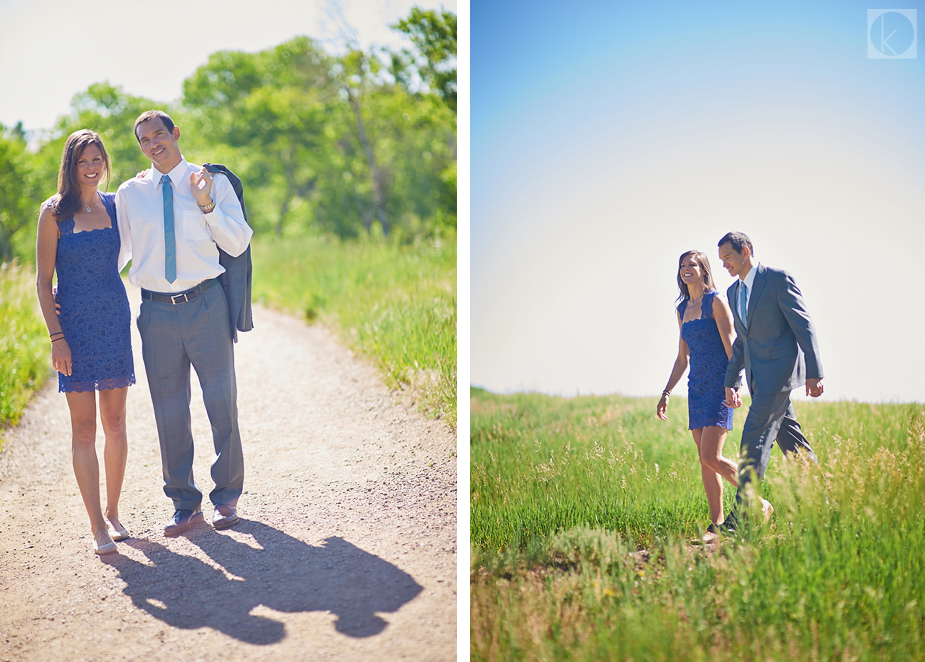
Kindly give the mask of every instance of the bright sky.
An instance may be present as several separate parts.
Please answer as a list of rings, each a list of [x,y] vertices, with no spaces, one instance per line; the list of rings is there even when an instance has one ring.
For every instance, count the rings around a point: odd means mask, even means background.
[[[818,330],[828,400],[925,401],[925,307],[919,295],[925,276],[925,149],[923,48],[916,59],[868,59],[868,5],[855,2],[657,3],[593,1],[566,5],[544,0],[472,0],[471,11],[471,383],[498,392],[529,390],[561,394],[590,393],[658,394],[667,381],[677,351],[678,330],[674,309],[678,255],[691,248],[707,252],[720,291],[733,282],[716,257],[718,238],[731,229],[748,233],[760,262],[792,272]]]
[[[220,3],[161,0],[145,3],[122,0],[96,0],[91,4],[62,0],[0,0],[0,123],[8,127],[21,120],[27,129],[50,129],[57,117],[68,112],[71,98],[91,84],[106,81],[123,88],[125,92],[164,103],[180,98],[182,82],[218,50],[259,51],[302,34],[327,43],[331,52],[340,50],[343,21],[338,16],[344,16],[362,47],[409,44],[402,35],[388,26],[407,16],[412,6],[456,12],[456,0],[319,0],[311,3],[304,0],[226,0]]]

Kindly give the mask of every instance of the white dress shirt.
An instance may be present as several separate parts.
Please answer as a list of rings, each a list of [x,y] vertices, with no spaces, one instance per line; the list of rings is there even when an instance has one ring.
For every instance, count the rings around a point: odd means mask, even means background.
[[[183,158],[169,173],[173,191],[177,278],[172,284],[165,278],[165,254],[162,175],[153,165],[144,177],[128,180],[121,185],[116,194],[117,219],[121,242],[119,261],[120,271],[131,258],[129,278],[131,284],[150,291],[166,293],[184,291],[223,273],[225,269],[220,265],[218,246],[232,256],[239,256],[247,247],[254,231],[246,223],[240,204],[228,179],[223,176],[214,176],[210,195],[215,204],[214,210],[206,214],[202,212],[191,190],[190,174],[199,172],[201,166],[190,165]]]
[[[756,263],[750,270],[744,279],[741,279],[743,284],[747,287],[746,294],[746,310],[748,309],[748,305],[752,293],[755,277],[760,263]],[[738,308],[740,302],[736,300],[735,304]]]

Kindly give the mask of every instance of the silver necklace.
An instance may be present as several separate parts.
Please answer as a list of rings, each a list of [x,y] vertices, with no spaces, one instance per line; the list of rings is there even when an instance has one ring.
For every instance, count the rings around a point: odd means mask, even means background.
[[[91,212],[91,208],[89,204],[88,204],[86,208],[86,210],[89,214]]]

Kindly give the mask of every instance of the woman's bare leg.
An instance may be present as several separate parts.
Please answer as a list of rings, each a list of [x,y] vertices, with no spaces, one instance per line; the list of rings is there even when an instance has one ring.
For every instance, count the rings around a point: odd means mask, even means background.
[[[722,451],[727,432],[724,428],[716,426],[702,428],[702,436],[701,443],[698,447],[701,452],[701,460],[704,465],[727,480],[733,486],[738,486],[737,475],[737,464],[722,455]]]
[[[72,462],[79,489],[90,520],[92,532],[98,547],[112,542],[108,532],[107,523],[103,516],[100,503],[99,466],[95,446],[96,424],[96,402],[95,391],[79,393],[75,392],[65,393],[70,411],[72,427]]]
[[[704,448],[707,441],[705,437],[709,436],[707,431],[715,428],[699,428],[691,431],[698,449],[698,453],[700,460],[702,478],[708,502],[712,524],[719,524],[723,522],[722,483],[720,475],[711,467],[704,462]]]
[[[127,455],[127,435],[125,422],[127,387],[105,390],[100,390],[100,416],[105,438],[104,457],[107,501],[105,510],[106,518],[116,530],[123,528],[119,519],[118,505],[124,477]]]

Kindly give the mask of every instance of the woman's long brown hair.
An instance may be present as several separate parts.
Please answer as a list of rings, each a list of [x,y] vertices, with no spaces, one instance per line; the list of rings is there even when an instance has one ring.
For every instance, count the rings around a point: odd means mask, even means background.
[[[58,179],[58,193],[50,200],[50,205],[60,222],[70,217],[81,206],[80,199],[80,186],[77,174],[77,162],[85,149],[91,145],[96,145],[100,150],[104,163],[104,175],[101,179],[105,180],[107,188],[111,177],[111,162],[100,137],[97,133],[91,130],[84,129],[76,131],[69,136],[65,144]]]

